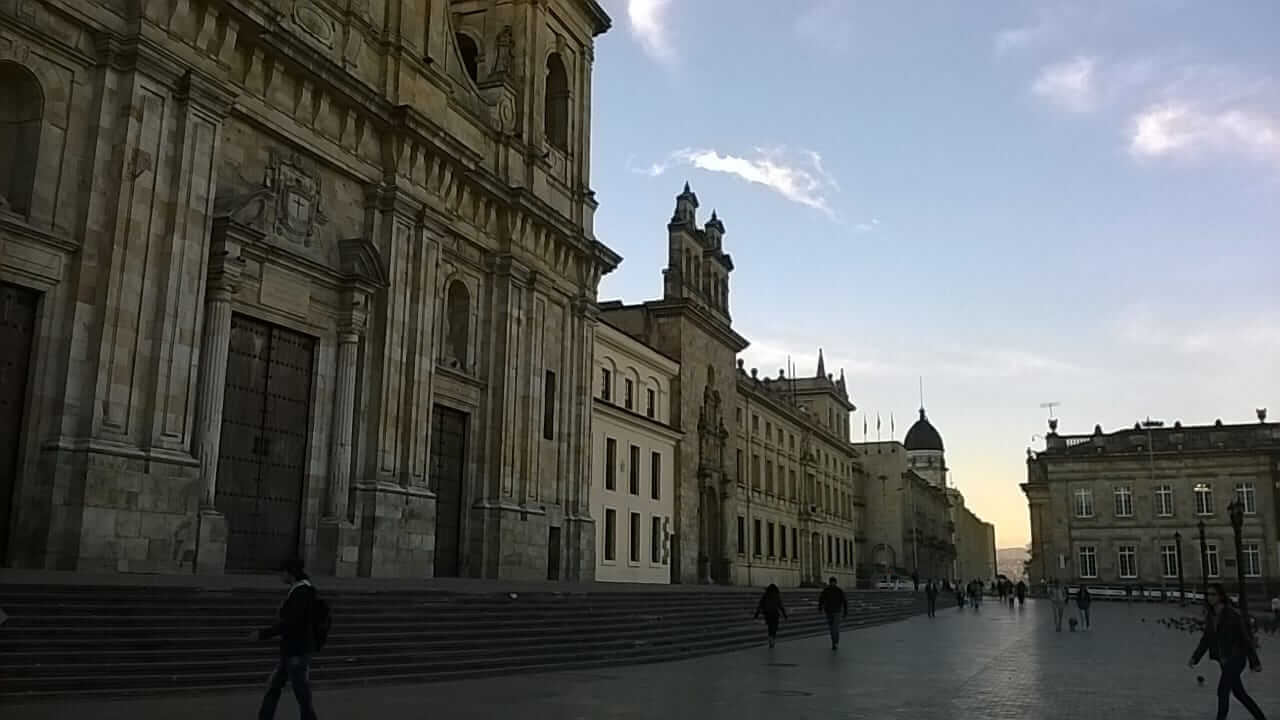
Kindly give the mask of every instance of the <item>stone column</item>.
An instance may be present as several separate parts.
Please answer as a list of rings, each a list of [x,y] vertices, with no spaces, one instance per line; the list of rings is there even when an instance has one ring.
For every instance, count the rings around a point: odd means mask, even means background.
[[[226,226],[215,227],[215,236],[210,257],[199,372],[197,430],[197,454],[200,465],[201,496],[194,572],[220,572],[225,568],[226,536],[225,518],[216,510],[216,488],[232,314],[232,298],[238,288],[243,265],[239,243],[227,237]]]
[[[340,321],[337,338],[337,360],[333,435],[330,457],[330,477],[324,514],[326,518],[339,521],[346,517],[352,457],[352,443],[359,343],[365,327],[365,302],[362,294],[348,293],[343,303],[348,307],[347,316]]]

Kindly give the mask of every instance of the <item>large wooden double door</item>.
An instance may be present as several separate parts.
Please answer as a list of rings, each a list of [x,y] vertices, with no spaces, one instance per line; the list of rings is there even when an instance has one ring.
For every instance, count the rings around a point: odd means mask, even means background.
[[[275,570],[285,558],[298,554],[311,408],[311,387],[314,363],[314,340],[306,335],[236,315],[232,320],[217,478],[216,507],[225,516],[227,527],[226,570],[246,572]]]
[[[35,331],[36,312],[39,295],[32,291],[6,284],[0,283],[0,562],[4,559],[12,529],[10,522],[13,512],[13,503],[19,469],[30,359]]]
[[[465,497],[465,479],[467,414],[437,404],[433,409],[429,471],[432,475],[437,496],[433,576],[439,577],[455,577],[461,575],[461,543]]]

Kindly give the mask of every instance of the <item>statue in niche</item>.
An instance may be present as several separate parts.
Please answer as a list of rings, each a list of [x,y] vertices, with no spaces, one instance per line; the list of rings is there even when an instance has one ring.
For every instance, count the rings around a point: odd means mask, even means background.
[[[506,79],[511,71],[514,60],[514,38],[511,26],[507,24],[498,34],[495,41],[495,55],[489,77],[491,81]]]
[[[709,470],[722,470],[724,465],[724,445],[728,435],[724,426],[721,410],[722,395],[714,388],[715,376],[714,369],[708,366],[702,406],[699,414],[698,425],[700,456],[700,467]]]

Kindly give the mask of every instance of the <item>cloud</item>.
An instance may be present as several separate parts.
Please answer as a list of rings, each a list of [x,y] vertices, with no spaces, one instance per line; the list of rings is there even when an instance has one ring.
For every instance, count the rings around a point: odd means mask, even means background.
[[[805,161],[801,162],[789,157],[785,149],[766,150],[758,148],[752,158],[720,153],[716,150],[686,148],[672,152],[665,161],[632,170],[653,177],[661,176],[673,166],[691,166],[705,171],[729,174],[751,183],[765,186],[791,201],[820,211],[834,219],[836,215],[829,202],[829,196],[839,189],[838,183],[824,168],[820,154],[807,150],[800,153]]]
[[[994,38],[994,49],[997,55],[1004,55],[1030,47],[1043,38],[1049,27],[1043,22],[1038,24],[1002,30]]]
[[[1160,316],[1150,305],[1134,304],[1124,309],[1115,320],[1115,332],[1122,341],[1135,345],[1157,348],[1184,355],[1215,355],[1231,358],[1261,356],[1280,351],[1280,325],[1272,321],[1242,315],[1238,317],[1216,317],[1213,323],[1193,326],[1180,316],[1177,320]]]
[[[668,30],[665,17],[672,0],[628,0],[627,11],[631,32],[647,54],[659,62],[672,63],[676,58],[674,50],[670,44]]]
[[[880,220],[876,218],[872,218],[870,221],[857,224],[854,228],[856,232],[870,232],[876,229],[880,224]]]
[[[815,47],[824,51],[837,54],[846,51],[849,47],[853,31],[851,20],[846,10],[851,3],[846,0],[820,0],[810,4],[808,8],[798,15],[794,24],[794,32],[810,47]]]
[[[1188,101],[1174,100],[1145,108],[1134,116],[1129,145],[1130,152],[1138,156],[1151,157],[1211,150],[1240,154],[1257,159],[1280,160],[1280,116],[1239,108],[1212,110],[1196,107]]]
[[[1071,60],[1044,67],[1033,83],[1031,90],[1035,94],[1061,107],[1074,112],[1087,112],[1095,108],[1097,97],[1097,90],[1095,81],[1096,59],[1088,57],[1080,56]]]

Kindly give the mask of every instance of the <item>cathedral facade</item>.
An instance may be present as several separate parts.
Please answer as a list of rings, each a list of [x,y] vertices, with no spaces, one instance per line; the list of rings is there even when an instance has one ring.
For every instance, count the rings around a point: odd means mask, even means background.
[[[589,504],[590,378],[598,280],[621,259],[593,237],[594,196],[588,179],[593,41],[611,22],[594,0],[14,0],[0,3],[0,389],[0,558],[12,567],[176,573],[261,571],[297,553],[319,572],[368,576],[465,576],[592,579],[595,535]]]

